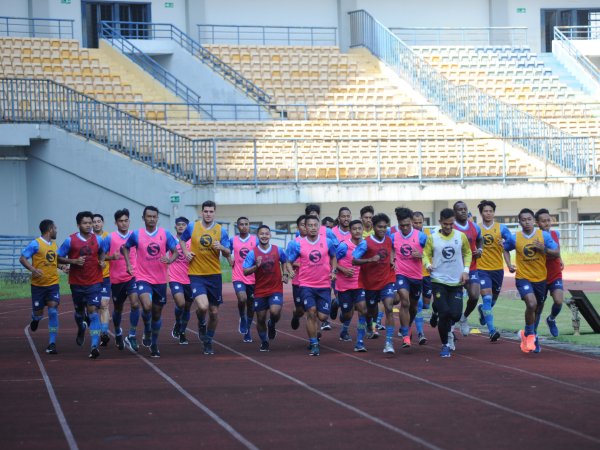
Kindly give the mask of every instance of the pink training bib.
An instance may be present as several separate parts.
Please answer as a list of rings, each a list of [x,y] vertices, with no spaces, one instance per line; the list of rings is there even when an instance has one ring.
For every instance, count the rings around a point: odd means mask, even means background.
[[[338,266],[348,269],[354,269],[354,274],[351,278],[338,271],[336,278],[336,290],[343,292],[349,290],[359,289],[358,282],[360,270],[360,266],[352,266],[352,252],[356,249],[357,245],[350,240],[344,242],[348,247],[348,251],[344,257],[338,260]]]
[[[340,230],[339,226],[332,227],[332,231],[337,238],[339,242],[340,243],[348,241],[351,239],[351,235],[350,231],[346,232]]]
[[[256,247],[256,236],[248,235],[246,239],[242,240],[238,234],[233,239],[233,252],[234,264],[232,270],[232,281],[237,282],[241,282],[247,285],[251,285],[255,284],[255,274],[248,275],[244,275],[243,264],[248,253]]]
[[[165,284],[167,281],[167,265],[161,262],[160,258],[166,254],[166,233],[163,228],[159,228],[153,236],[150,236],[144,228],[138,230],[137,268],[136,275],[136,281],[145,281],[151,284]]]
[[[330,260],[326,238],[321,234],[315,242],[310,242],[305,238],[300,239],[300,256],[298,259],[302,268],[299,278],[299,283],[301,287],[322,288],[329,288],[331,284],[330,271],[331,271]]]
[[[414,279],[422,279],[422,259],[413,257],[411,252],[415,250],[422,254],[424,248],[420,245],[419,238],[419,231],[414,229],[406,237],[399,231],[394,234],[395,266],[395,274]]]
[[[122,255],[119,260],[112,260],[109,262],[110,266],[110,278],[111,284],[117,284],[126,282],[133,278],[132,276],[127,273],[126,263]],[[109,254],[112,255],[116,253],[120,253],[121,248],[126,242],[131,234],[130,231],[124,238],[117,232],[112,232],[110,236],[110,243]],[[133,246],[130,250],[130,261],[135,273],[137,254],[137,249]]]
[[[188,272],[189,264],[183,253],[181,249],[181,243],[178,243],[177,246],[178,256],[176,260],[168,266],[168,273],[170,282],[175,282],[183,284],[190,284]],[[185,243],[188,251],[190,251],[191,242],[189,240]]]

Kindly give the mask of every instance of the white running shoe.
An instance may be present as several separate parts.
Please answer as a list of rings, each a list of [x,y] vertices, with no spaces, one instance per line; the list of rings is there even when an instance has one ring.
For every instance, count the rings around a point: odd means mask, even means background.
[[[393,345],[391,342],[386,342],[383,352],[383,353],[390,354],[394,354],[395,352]]]
[[[468,322],[468,318],[467,318],[463,316],[460,320],[459,323],[461,334],[464,336],[468,336],[470,332],[470,327]]]
[[[456,351],[454,335],[452,331],[451,330],[448,334],[448,342],[447,344],[448,348],[452,351]]]

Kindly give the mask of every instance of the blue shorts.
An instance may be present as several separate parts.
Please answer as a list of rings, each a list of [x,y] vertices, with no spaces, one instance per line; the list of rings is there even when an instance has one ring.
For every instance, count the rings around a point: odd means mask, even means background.
[[[114,304],[123,304],[129,295],[137,293],[137,284],[135,278],[133,278],[128,281],[111,285],[112,299]]]
[[[247,284],[239,281],[233,281],[233,284],[234,290],[236,294],[240,292],[245,292],[248,300],[252,300],[254,297],[254,291],[255,285],[251,284]]]
[[[546,292],[552,293],[556,290],[561,289],[559,290],[564,290],[563,282],[562,278],[561,278],[549,283],[547,283]]]
[[[213,275],[190,275],[190,282],[192,290],[192,297],[195,298],[201,295],[206,295],[211,306],[218,306],[223,303],[222,296],[222,278],[221,274],[215,274]]]
[[[396,288],[399,292],[400,289],[409,291],[409,298],[412,300],[417,301],[421,295],[422,283],[422,279],[416,279],[397,274],[396,277]]]
[[[32,309],[36,311],[43,309],[47,304],[49,302],[56,302],[58,305],[60,302],[60,297],[59,284],[48,286],[37,286],[31,285],[31,289]]]
[[[331,291],[330,287],[324,288],[300,287],[300,295],[302,299],[305,310],[316,307],[317,311],[323,314],[330,314],[331,295]]]
[[[73,302],[76,307],[85,305],[90,306],[101,307],[101,295],[102,283],[98,283],[91,285],[87,286],[77,285],[70,285],[71,290],[72,294],[72,298]]]
[[[152,284],[146,281],[137,281],[137,292],[139,296],[146,294],[150,295],[152,300],[152,304],[161,305],[165,305],[167,301],[167,284]]]
[[[532,282],[528,280],[524,279],[516,279],[515,283],[522,300],[528,294],[534,294],[538,304],[540,304],[544,302],[546,295],[546,281],[536,282]]]
[[[377,290],[365,290],[365,297],[368,307],[376,306],[378,302],[382,301],[386,298],[395,298],[396,287],[395,283],[388,283],[383,289]]]
[[[283,306],[283,294],[280,292],[274,293],[266,297],[254,298],[254,311],[256,312],[268,310],[272,306]]]
[[[423,276],[422,283],[422,294],[424,298],[428,298],[431,299],[433,295],[431,277],[429,276]]]
[[[111,288],[110,277],[106,277],[102,279],[104,280],[101,284],[101,298],[104,299],[110,299],[111,297]]]
[[[479,275],[479,271],[477,270],[473,270],[469,271],[469,278],[467,282],[467,284],[472,284],[476,283],[479,284],[480,282]]]
[[[352,310],[357,303],[364,302],[366,301],[365,296],[365,290],[358,288],[360,289],[354,289],[343,291],[338,292],[338,302],[342,312],[344,314]]]
[[[487,289],[491,289],[493,294],[498,295],[500,292],[502,287],[504,275],[504,269],[498,270],[479,270],[480,285],[482,290]]]
[[[301,289],[299,285],[294,285],[293,283],[292,287],[292,291],[294,304],[296,307],[301,306],[303,307],[303,301],[301,295]]]
[[[184,292],[183,293],[185,301],[186,302],[190,303],[194,301],[193,300],[191,286],[190,284],[184,284],[176,282],[169,282],[169,287],[173,296],[178,293]]]

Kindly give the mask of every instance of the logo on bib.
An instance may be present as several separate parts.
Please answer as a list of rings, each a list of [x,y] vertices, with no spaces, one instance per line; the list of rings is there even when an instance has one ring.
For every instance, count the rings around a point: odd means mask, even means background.
[[[56,259],[56,254],[53,250],[49,250],[46,254],[46,260],[51,263],[53,263]]]
[[[380,257],[380,261],[381,261],[385,260],[388,256],[389,255],[387,250],[382,248],[380,249],[379,249],[377,253]]]
[[[446,247],[442,249],[442,256],[446,259],[452,259],[455,255],[455,249],[452,247]]]
[[[403,244],[400,248],[400,252],[403,256],[407,257],[411,255],[412,251],[412,247],[408,244]]]
[[[535,254],[536,252],[535,247],[533,244],[528,244],[524,247],[523,252],[525,257],[532,258]]]
[[[239,250],[239,256],[243,259],[245,259],[248,254],[250,250],[248,248],[244,247]]]
[[[484,244],[490,246],[488,245],[492,245],[494,241],[494,238],[492,234],[485,234],[483,237]]]
[[[90,247],[89,246],[85,246],[80,249],[80,256],[88,256],[92,254],[92,251]]]
[[[204,247],[210,247],[212,244],[212,238],[209,234],[205,234],[200,237],[200,244]]]
[[[160,250],[160,248],[158,244],[156,243],[151,243],[147,246],[146,250],[149,256],[155,256],[159,254]]]
[[[318,263],[322,258],[321,252],[318,250],[312,250],[309,255],[309,260],[314,263]]]

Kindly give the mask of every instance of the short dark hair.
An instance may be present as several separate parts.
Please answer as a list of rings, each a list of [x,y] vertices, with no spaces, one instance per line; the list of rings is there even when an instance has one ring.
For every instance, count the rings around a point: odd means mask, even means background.
[[[440,215],[440,219],[441,221],[446,220],[450,218],[455,217],[455,214],[454,209],[449,208],[445,208],[441,210]]]
[[[539,219],[539,216],[543,215],[541,214],[546,214],[550,215],[550,214],[549,210],[545,208],[541,208],[536,212],[534,216],[536,221],[540,220]]]
[[[372,222],[374,227],[377,223],[384,222],[388,225],[390,224],[390,218],[384,213],[378,213],[377,215],[373,216]]]
[[[143,211],[143,213],[142,217],[144,217],[146,215],[147,211],[153,211],[157,213],[158,216],[159,212],[159,211],[157,207],[153,206],[146,206]]]
[[[300,222],[304,220],[306,220],[307,215],[301,215],[297,218],[296,223],[298,227],[300,223]]]
[[[324,225],[326,225],[327,222],[331,222],[333,223],[335,222],[334,219],[328,216],[327,216],[321,220],[321,224]]]
[[[189,220],[185,217],[183,216],[181,216],[175,219],[175,224],[180,223],[182,223],[189,224]]]
[[[306,220],[307,223],[309,219],[310,220],[315,220],[319,223],[320,223],[319,218],[317,216],[311,215],[307,215],[305,220]]]
[[[201,210],[202,210],[206,207],[212,207],[216,209],[216,204],[215,202],[211,200],[206,200],[208,201],[204,201],[201,206]]]
[[[455,210],[460,203],[465,204],[465,206],[467,206],[465,202],[461,200],[455,202],[452,209]]]
[[[321,209],[319,205],[314,204],[310,204],[305,207],[305,215],[309,216],[312,211],[316,212],[318,216],[321,212]]]
[[[237,223],[238,225],[241,220],[245,220],[249,221],[249,219],[248,218],[244,216],[240,216],[236,221],[236,225]]]
[[[351,211],[348,207],[344,206],[340,208],[338,212],[338,217],[340,216],[343,211],[347,211],[351,213]]]
[[[122,208],[124,209],[120,209],[115,212],[114,215],[115,222],[124,215],[128,218],[130,217],[130,213],[128,209],[126,208]]]
[[[424,219],[424,214],[420,211],[413,211],[411,218],[419,217],[423,217]]]
[[[486,200],[482,200],[478,205],[478,209],[481,214],[482,212],[484,207],[489,206],[494,210],[492,211],[496,211],[496,204],[492,201]]]
[[[89,211],[80,211],[82,212],[78,212],[76,216],[76,221],[77,225],[81,224],[83,218],[91,218],[89,219],[93,220],[93,213]]]
[[[413,213],[411,209],[404,207],[397,207],[395,210],[395,214],[398,222],[402,221],[403,220],[412,218]]]
[[[360,213],[360,217],[361,217],[366,213],[371,212],[369,213],[374,214],[374,210],[373,206],[369,205],[368,205],[361,208]]]
[[[359,224],[362,226],[363,225],[361,220],[352,220],[349,224],[349,228],[352,228],[352,226]]]
[[[258,233],[261,229],[268,229],[266,230],[271,231],[270,227],[267,225],[264,224],[260,225],[257,229],[257,235]]]
[[[99,218],[104,222],[104,217],[100,214],[98,213],[94,213],[92,219]]]
[[[48,219],[45,219],[41,221],[39,225],[39,229],[42,235],[43,234],[47,232],[50,231],[51,227],[54,226],[54,222],[52,220]]]
[[[534,218],[535,216],[535,215],[533,211],[531,209],[527,208],[524,208],[519,212],[518,217],[519,221],[520,219],[522,214],[531,214]]]

